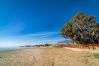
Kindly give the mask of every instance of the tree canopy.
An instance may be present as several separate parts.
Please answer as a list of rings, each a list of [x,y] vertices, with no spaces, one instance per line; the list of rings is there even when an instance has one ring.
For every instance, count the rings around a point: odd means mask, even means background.
[[[64,26],[61,30],[61,35],[65,38],[69,37],[70,38],[76,43],[79,44],[95,44],[99,43],[99,23],[96,22],[96,17],[94,16],[89,16],[83,13],[78,13],[68,22],[66,22],[66,24]]]

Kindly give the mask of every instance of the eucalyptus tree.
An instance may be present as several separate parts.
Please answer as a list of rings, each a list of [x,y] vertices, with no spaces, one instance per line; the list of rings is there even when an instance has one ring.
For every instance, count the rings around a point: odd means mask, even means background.
[[[95,16],[89,16],[83,13],[78,13],[68,22],[67,22],[61,30],[61,32],[62,36],[66,38],[67,37],[71,38],[75,43],[80,44],[78,43],[83,44],[92,44],[97,43],[97,37],[99,37],[99,23],[96,23],[96,20]]]

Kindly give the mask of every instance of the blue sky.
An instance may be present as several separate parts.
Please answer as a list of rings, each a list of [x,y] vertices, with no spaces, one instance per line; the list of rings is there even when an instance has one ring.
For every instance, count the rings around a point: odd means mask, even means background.
[[[78,12],[83,12],[89,15],[95,15],[98,23],[99,19],[99,10],[98,6],[99,2],[98,0],[0,0],[0,47],[7,46],[16,46],[28,44],[35,44],[44,43],[55,42],[59,41],[64,40],[63,36],[62,38],[59,32],[63,25],[67,22]]]

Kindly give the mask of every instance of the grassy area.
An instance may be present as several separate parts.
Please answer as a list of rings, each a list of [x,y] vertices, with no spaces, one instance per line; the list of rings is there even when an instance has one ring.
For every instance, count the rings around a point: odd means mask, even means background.
[[[99,53],[95,53],[93,54],[95,58],[99,58]]]

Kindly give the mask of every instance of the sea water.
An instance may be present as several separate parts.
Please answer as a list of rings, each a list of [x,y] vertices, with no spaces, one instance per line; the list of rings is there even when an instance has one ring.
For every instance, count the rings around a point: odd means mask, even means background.
[[[20,49],[31,48],[33,47],[0,47],[0,51],[8,51]]]
[[[0,47],[0,51],[7,51],[19,49],[19,47]]]

